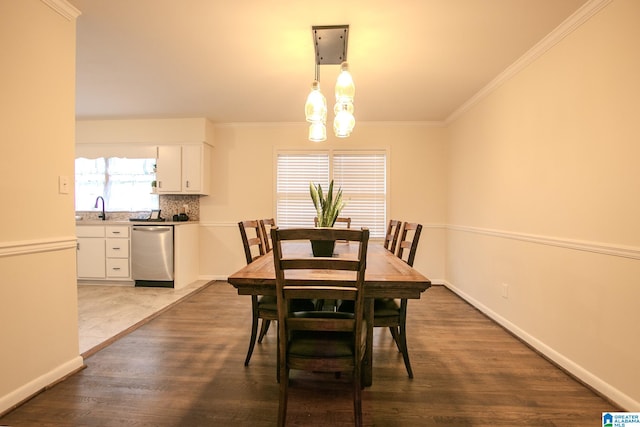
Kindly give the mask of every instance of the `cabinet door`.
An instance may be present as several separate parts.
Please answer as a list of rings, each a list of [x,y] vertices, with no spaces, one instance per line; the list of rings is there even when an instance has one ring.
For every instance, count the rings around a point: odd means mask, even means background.
[[[127,278],[130,276],[129,269],[129,260],[121,258],[115,258],[106,260],[107,272],[107,277],[112,278]]]
[[[77,274],[78,278],[104,279],[106,277],[105,264],[105,238],[78,237],[77,258]]]
[[[200,193],[202,186],[202,145],[184,145],[182,148],[182,160],[183,182],[183,191],[187,193]]]
[[[173,194],[182,192],[182,173],[181,146],[177,145],[166,145],[164,146],[158,146],[156,177],[158,193]]]

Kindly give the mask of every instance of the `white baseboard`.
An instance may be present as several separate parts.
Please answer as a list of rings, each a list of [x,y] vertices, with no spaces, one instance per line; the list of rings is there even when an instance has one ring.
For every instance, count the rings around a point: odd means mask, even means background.
[[[543,342],[528,333],[498,314],[463,291],[448,282],[443,281],[444,285],[470,304],[523,341],[538,351],[551,361],[572,375],[627,411],[640,411],[640,403],[565,356]]]
[[[0,396],[0,415],[40,392],[44,389],[54,384],[66,376],[82,368],[84,364],[82,356],[77,356],[41,376],[36,378],[4,396]]]
[[[205,280],[209,281],[213,280],[220,281],[227,281],[228,276],[226,275],[200,275],[198,278],[198,280]]]

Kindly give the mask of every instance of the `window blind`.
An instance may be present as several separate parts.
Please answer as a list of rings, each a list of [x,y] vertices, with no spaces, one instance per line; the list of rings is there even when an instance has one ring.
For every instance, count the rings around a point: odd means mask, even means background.
[[[386,230],[386,153],[344,153],[336,152],[333,157],[333,169],[334,185],[342,188],[346,205],[340,216],[352,218],[351,227],[358,228],[365,227],[369,228],[371,237],[384,237]]]
[[[313,227],[316,213],[310,197],[309,188],[310,182],[322,184],[323,188],[328,188],[329,178],[329,153],[288,154],[280,153],[277,159],[277,167],[276,214],[278,227]]]
[[[324,190],[328,189],[330,178],[334,179],[334,191],[341,187],[346,205],[339,216],[352,218],[351,228],[368,227],[372,238],[383,238],[386,231],[386,202],[387,198],[386,171],[386,152],[328,151],[305,153],[278,153],[277,158],[276,212],[277,224],[281,227],[302,227],[313,226],[313,219],[316,215],[309,193],[309,182],[320,183]]]

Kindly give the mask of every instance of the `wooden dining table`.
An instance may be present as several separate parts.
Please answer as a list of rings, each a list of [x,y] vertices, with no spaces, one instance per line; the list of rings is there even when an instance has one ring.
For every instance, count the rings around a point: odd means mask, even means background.
[[[373,302],[375,298],[396,298],[419,299],[422,293],[431,286],[430,280],[379,244],[371,242],[368,247],[364,288],[365,292],[365,318],[367,322],[367,330],[366,349],[363,370],[363,386],[371,386],[372,380],[373,354],[372,350],[373,340]],[[228,282],[237,289],[238,295],[276,295],[275,271],[272,252],[268,252],[228,277]],[[282,247],[283,255],[287,257],[312,257],[310,242],[283,242]],[[336,242],[334,257],[355,257],[358,249],[358,243]],[[326,271],[301,270],[296,272],[302,279],[310,281],[321,281],[329,279]]]

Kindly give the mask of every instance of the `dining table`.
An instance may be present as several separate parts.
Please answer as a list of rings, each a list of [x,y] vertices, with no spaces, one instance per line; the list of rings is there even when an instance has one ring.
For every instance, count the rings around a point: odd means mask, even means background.
[[[365,296],[365,317],[367,328],[366,348],[362,372],[362,385],[367,386],[372,385],[373,363],[373,310],[375,298],[414,299],[420,299],[422,293],[431,286],[430,280],[411,266],[378,243],[374,242],[368,245],[364,288]],[[228,282],[237,289],[238,295],[276,295],[275,269],[272,250],[256,259],[228,277]],[[284,257],[312,257],[310,241],[282,242],[282,252]],[[359,246],[357,242],[343,242],[337,241],[335,247],[333,257],[356,257]],[[306,281],[320,281],[331,279],[331,274],[326,271],[302,270],[294,272]]]

